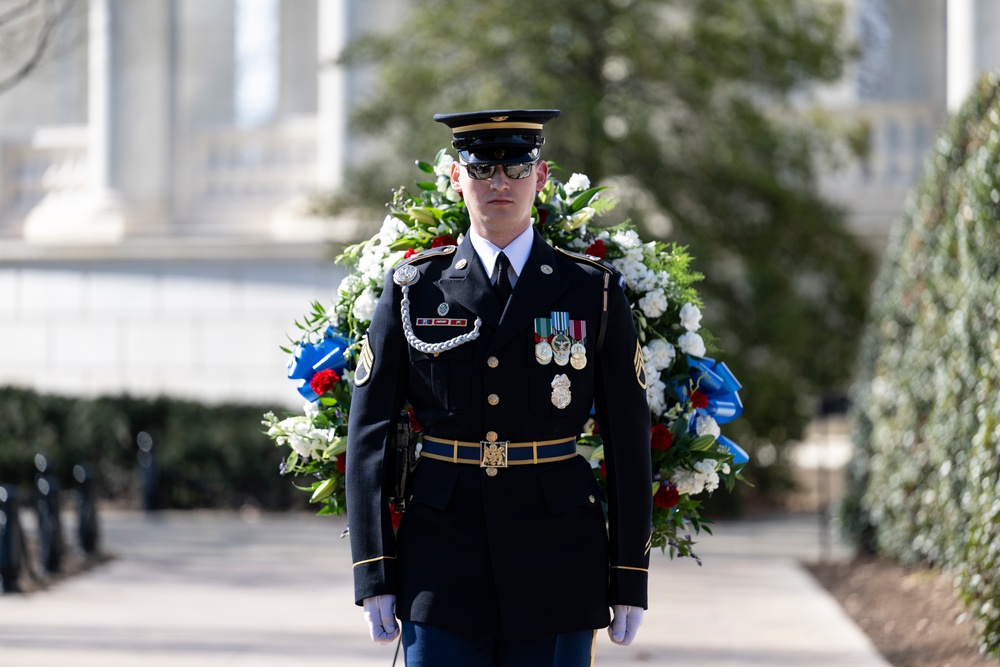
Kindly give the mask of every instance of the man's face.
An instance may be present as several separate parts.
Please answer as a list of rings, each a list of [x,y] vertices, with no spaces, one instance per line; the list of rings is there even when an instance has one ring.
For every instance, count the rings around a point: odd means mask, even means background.
[[[479,234],[489,239],[515,236],[530,224],[530,212],[537,192],[541,190],[546,181],[548,168],[544,161],[539,161],[527,178],[513,179],[507,176],[501,166],[496,167],[492,176],[484,181],[471,178],[466,168],[457,162],[452,164],[451,179],[453,189],[462,195],[470,214],[470,219]]]

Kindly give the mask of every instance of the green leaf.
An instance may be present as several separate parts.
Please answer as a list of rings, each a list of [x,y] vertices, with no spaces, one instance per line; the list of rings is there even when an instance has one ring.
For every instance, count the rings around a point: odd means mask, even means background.
[[[571,213],[575,213],[587,206],[592,198],[601,191],[608,189],[608,186],[598,186],[584,191],[576,197],[570,205],[569,209]]]
[[[426,191],[437,191],[437,186],[436,182],[429,182],[425,181],[416,183],[419,188]]]
[[[417,160],[416,163],[417,167],[422,171],[429,174],[435,174],[433,165],[421,160]]]

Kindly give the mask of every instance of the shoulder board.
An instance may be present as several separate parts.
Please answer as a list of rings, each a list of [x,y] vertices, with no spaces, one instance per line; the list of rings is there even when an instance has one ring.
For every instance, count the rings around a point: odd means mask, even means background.
[[[560,247],[555,247],[556,251],[566,256],[575,261],[586,263],[601,269],[613,275],[616,271],[612,266],[603,260],[595,256],[575,252],[564,249]]]
[[[435,257],[451,255],[456,251],[457,246],[453,245],[446,245],[435,248],[431,248],[418,253],[408,258],[399,261],[396,266],[397,267],[422,261]]]

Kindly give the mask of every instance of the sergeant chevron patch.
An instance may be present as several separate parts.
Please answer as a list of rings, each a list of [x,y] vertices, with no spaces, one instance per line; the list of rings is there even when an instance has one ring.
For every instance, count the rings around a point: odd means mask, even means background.
[[[644,366],[644,358],[642,349],[640,344],[637,340],[636,346],[636,350],[633,362],[638,383],[643,389],[647,388],[646,376]]]
[[[354,383],[356,387],[364,385],[370,378],[374,363],[374,357],[369,345],[369,340],[367,335],[364,337],[362,349],[359,355],[358,362],[354,377]]]

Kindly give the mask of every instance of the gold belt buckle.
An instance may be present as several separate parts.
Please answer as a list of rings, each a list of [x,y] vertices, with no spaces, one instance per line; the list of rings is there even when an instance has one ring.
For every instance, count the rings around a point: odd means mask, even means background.
[[[509,441],[501,441],[495,442],[481,441],[480,468],[486,468],[486,472],[490,477],[497,475],[497,468],[504,468],[508,467],[508,447]]]

